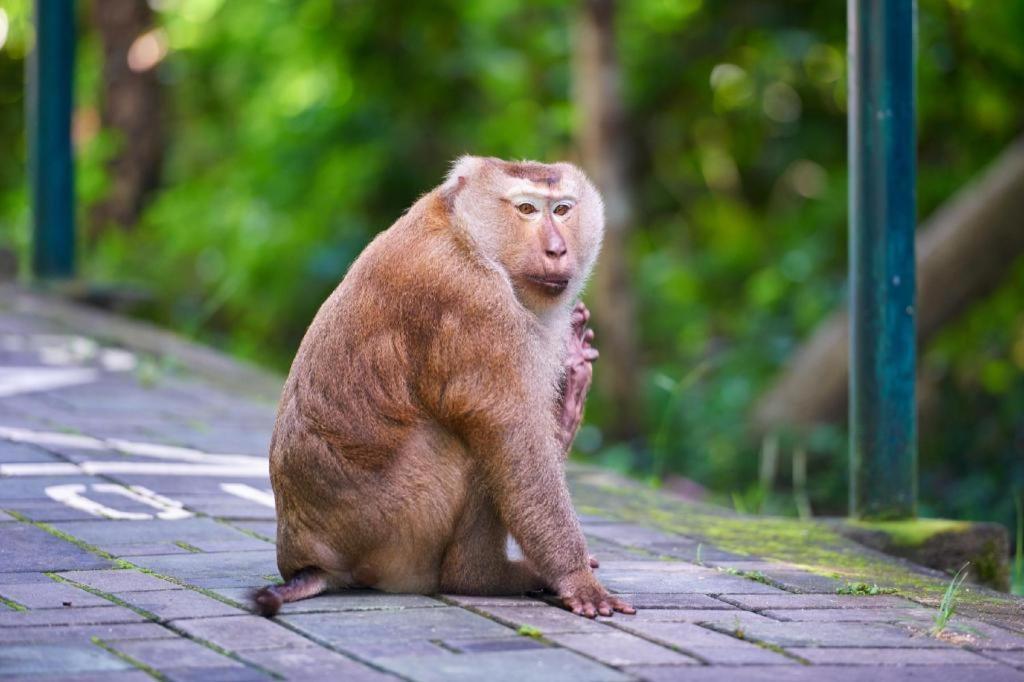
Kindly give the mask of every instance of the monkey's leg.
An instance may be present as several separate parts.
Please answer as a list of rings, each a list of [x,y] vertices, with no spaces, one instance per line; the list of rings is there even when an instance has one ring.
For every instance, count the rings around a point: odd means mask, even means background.
[[[592,363],[598,356],[598,351],[591,346],[594,336],[593,330],[586,328],[591,314],[582,302],[577,302],[572,314],[570,334],[567,340],[567,350],[561,396],[558,408],[559,440],[564,444],[564,457],[568,457],[572,443],[582,420],[585,401],[591,385],[593,372]],[[591,554],[588,558],[590,568],[599,568],[599,560]]]
[[[315,596],[330,588],[330,583],[327,573],[320,569],[314,568],[307,568],[296,573],[292,578],[282,585],[274,585],[261,588],[255,591],[251,598],[259,614],[269,618],[277,614],[283,604]]]
[[[590,316],[589,309],[580,301],[573,310],[569,335],[566,342],[565,370],[557,415],[559,428],[558,437],[564,448],[564,456],[568,456],[573,441],[582,419],[585,401],[592,382],[593,371],[592,364],[600,354],[592,345],[595,333],[586,326]]]
[[[483,596],[490,595],[511,595],[544,589],[546,585],[526,562],[509,560],[506,551],[507,531],[502,524],[495,508],[482,491],[482,485],[475,485],[470,491],[470,497],[456,526],[452,541],[445,554],[441,565],[440,590],[446,593]]]

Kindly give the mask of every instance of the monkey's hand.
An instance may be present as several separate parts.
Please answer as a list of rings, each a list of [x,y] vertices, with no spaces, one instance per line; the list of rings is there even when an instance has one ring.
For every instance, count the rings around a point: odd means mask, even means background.
[[[582,302],[578,302],[573,311],[571,319],[571,327],[567,342],[564,387],[559,418],[559,438],[563,445],[567,454],[582,420],[585,401],[592,382],[593,372],[592,364],[599,356],[597,349],[592,346],[594,331],[586,326],[591,314]]]
[[[609,594],[598,581],[590,570],[586,569],[572,573],[561,580],[557,587],[558,595],[561,599],[564,606],[575,614],[589,618],[593,618],[598,615],[611,616],[615,611],[627,614],[633,614],[637,611],[626,602]]]

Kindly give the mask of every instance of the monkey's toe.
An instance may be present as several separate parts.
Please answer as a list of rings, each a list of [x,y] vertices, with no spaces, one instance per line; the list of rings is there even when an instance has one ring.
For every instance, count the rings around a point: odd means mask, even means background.
[[[260,615],[268,618],[276,615],[283,604],[283,599],[276,591],[272,585],[258,589],[252,593],[251,598],[256,612]]]

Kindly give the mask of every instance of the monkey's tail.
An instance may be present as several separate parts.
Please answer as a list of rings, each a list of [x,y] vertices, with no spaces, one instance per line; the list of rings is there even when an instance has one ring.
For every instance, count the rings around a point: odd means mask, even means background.
[[[257,589],[250,596],[257,613],[265,617],[272,617],[276,615],[284,603],[292,602],[312,597],[324,592],[329,586],[328,577],[324,571],[318,568],[306,568],[297,572],[292,578],[282,585],[273,585]]]

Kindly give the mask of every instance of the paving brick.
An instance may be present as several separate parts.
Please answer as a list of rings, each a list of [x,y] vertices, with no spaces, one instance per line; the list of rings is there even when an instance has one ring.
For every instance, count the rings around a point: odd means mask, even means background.
[[[709,623],[728,629],[747,626],[759,623],[771,623],[776,621],[766,616],[756,613],[739,609],[727,610],[692,609],[648,609],[638,610],[637,614],[628,617],[627,622],[676,622]],[[600,622],[618,622],[617,617],[610,618],[598,617]]]
[[[54,571],[99,568],[109,568],[112,562],[94,555],[37,527],[22,523],[22,524],[0,524],[0,572]]]
[[[641,566],[636,566],[626,569],[602,566],[596,573],[606,588],[615,592],[634,593],[650,592],[655,593],[695,593],[712,594],[723,593],[746,594],[783,594],[778,588],[752,580],[707,569],[695,570],[646,570]]]
[[[49,675],[115,671],[131,669],[131,665],[114,655],[90,643],[91,644],[21,644],[0,646],[0,676],[18,676],[33,677]]]
[[[63,461],[58,456],[43,449],[32,445],[21,443],[15,443],[8,441],[0,440],[0,463],[27,463],[56,462]]]
[[[1024,650],[1009,651],[993,650],[984,650],[983,654],[988,657],[1014,667],[1024,670]]]
[[[70,476],[60,476],[18,477],[0,478],[0,506],[8,508],[7,502],[18,500],[49,500],[44,490],[51,486],[73,484],[89,485],[97,480],[87,475],[72,475]]]
[[[719,599],[744,608],[753,609],[813,609],[836,608],[921,608],[916,603],[901,597],[889,595],[865,596],[826,594],[802,594],[778,593],[753,595],[747,594],[719,594]]]
[[[542,599],[523,596],[475,596],[453,595],[443,595],[444,599],[458,604],[463,606],[474,607],[543,607],[547,604]]]
[[[206,551],[217,543],[238,543],[235,549],[272,549],[272,547],[237,530],[208,518],[188,518],[174,521],[155,520],[135,521],[115,521],[103,520],[60,522],[52,524],[60,530],[93,545],[106,549],[108,545],[115,545],[121,548],[135,544],[139,544],[157,547],[168,546],[157,553],[177,552],[181,549],[175,546],[174,542],[183,542]]]
[[[83,520],[98,518],[93,515],[81,510],[71,508],[60,502],[50,499],[24,499],[19,500],[0,502],[4,508],[31,521],[48,523],[53,522]]]
[[[729,610],[733,609],[734,605],[727,603],[708,595],[699,593],[669,593],[665,594],[653,593],[620,593],[616,594],[639,610],[662,609],[706,609]]]
[[[398,642],[410,642],[414,640],[438,640],[474,637],[503,637],[511,634],[508,628],[484,617],[456,607],[439,607],[402,610],[346,612],[301,614],[279,617],[283,621],[314,637],[346,649],[357,644],[361,647],[366,643],[377,643],[387,640]]]
[[[39,609],[96,606],[108,606],[112,602],[67,584],[52,582],[48,583],[36,583],[0,585],[0,595],[16,602],[30,609]]]
[[[801,622],[914,622],[930,621],[934,615],[934,611],[923,608],[843,608],[833,609],[797,609],[767,610],[760,612],[766,616],[777,620]]]
[[[146,618],[124,607],[112,606],[51,609],[17,612],[8,612],[0,613],[0,628],[22,628],[35,626],[78,625],[106,623],[120,623],[145,622]]]
[[[585,534],[609,542],[630,547],[643,547],[658,543],[683,544],[691,544],[695,546],[697,542],[669,534],[659,530],[634,524],[613,522],[609,523],[585,524],[584,529]]]
[[[607,665],[618,667],[630,665],[698,665],[697,660],[628,633],[612,631],[598,634],[553,634],[549,638],[556,643]]]
[[[201,618],[214,616],[241,615],[244,611],[206,595],[187,589],[176,590],[132,592],[122,594],[121,598],[131,605],[142,609],[157,616],[164,621],[186,618]]]
[[[242,664],[224,655],[191,640],[180,638],[172,639],[118,641],[111,644],[112,648],[129,656],[133,659],[162,672],[177,668],[205,668],[244,667]]]
[[[939,637],[944,640],[960,646],[970,646],[974,648],[1011,650],[1024,649],[1024,634],[1020,634],[976,619],[957,616],[950,621]],[[931,626],[931,622],[925,622],[924,627],[925,631]]]
[[[244,658],[268,670],[283,676],[287,679],[304,680],[343,680],[347,682],[382,682],[395,679],[392,675],[381,672],[333,651],[318,647],[310,648],[245,652]]]
[[[58,574],[64,578],[85,585],[104,592],[115,593],[157,590],[184,589],[177,585],[161,578],[134,570],[117,569],[115,570],[80,571],[65,572]]]
[[[547,649],[538,651],[530,650],[458,655],[431,658],[427,666],[422,659],[414,656],[378,660],[380,665],[408,679],[418,682],[457,682],[463,680],[487,680],[491,682],[557,682],[625,682],[631,678],[617,671],[563,649]]]
[[[346,611],[392,610],[403,609],[445,607],[445,602],[424,595],[392,594],[372,591],[352,590],[328,594],[283,605],[280,615],[303,613]],[[248,605],[251,588],[220,588],[213,591],[244,605]]]
[[[794,660],[746,641],[690,623],[633,622],[628,624],[618,623],[616,627],[678,649],[687,654],[713,664],[737,665],[764,664],[789,665],[795,663]]]
[[[173,638],[179,636],[172,631],[153,622],[141,623],[71,625],[61,626],[41,626],[10,628],[0,628],[0,646],[19,643],[89,642],[94,636],[109,641],[118,640],[152,639]]]
[[[746,636],[751,639],[763,641],[783,647],[854,647],[905,648],[942,648],[950,645],[935,638],[912,632],[907,627],[878,623],[829,623],[811,622],[803,623],[793,622],[752,624],[744,628]]]
[[[596,620],[584,618],[564,609],[552,606],[545,606],[541,608],[526,608],[513,606],[511,607],[480,607],[481,611],[498,620],[514,628],[526,625],[536,628],[545,634],[560,633],[573,633],[602,632],[607,628]],[[621,619],[630,620],[632,616],[624,614],[617,614],[610,619]]]
[[[968,665],[975,666],[998,665],[996,661],[991,660],[965,650],[952,648],[936,649],[855,648],[789,648],[789,652],[816,664],[872,666],[917,665]]]
[[[0,586],[10,584],[20,584],[37,583],[48,584],[53,582],[52,578],[41,572],[26,571],[28,572],[0,572]]]
[[[165,676],[168,682],[209,682],[213,680],[220,682],[265,682],[273,679],[270,675],[253,668],[241,666],[239,667],[195,668],[181,668],[169,670]]]
[[[670,666],[654,667],[628,667],[627,672],[646,682],[735,682],[739,680],[746,682],[824,682],[933,682],[947,680],[963,680],[991,682],[1024,682],[1024,675],[1009,668],[987,666],[975,676],[971,676],[972,670],[961,666],[846,667],[842,666],[795,666],[787,667],[783,676],[778,667],[762,666],[744,667],[740,673],[729,666],[684,668]]]
[[[545,649],[547,645],[533,638],[516,634],[506,637],[443,640],[442,644],[447,649],[463,653],[476,653],[502,651],[514,651],[530,649]]]
[[[262,586],[268,583],[268,576],[277,576],[276,552],[271,549],[265,551],[228,554],[192,554],[145,556],[132,557],[132,563],[160,574],[170,576],[196,586],[209,588]]]
[[[174,622],[174,627],[192,636],[212,643],[229,651],[238,652],[267,649],[314,646],[313,642],[285,628],[271,620],[253,615],[243,615],[181,620]]]

